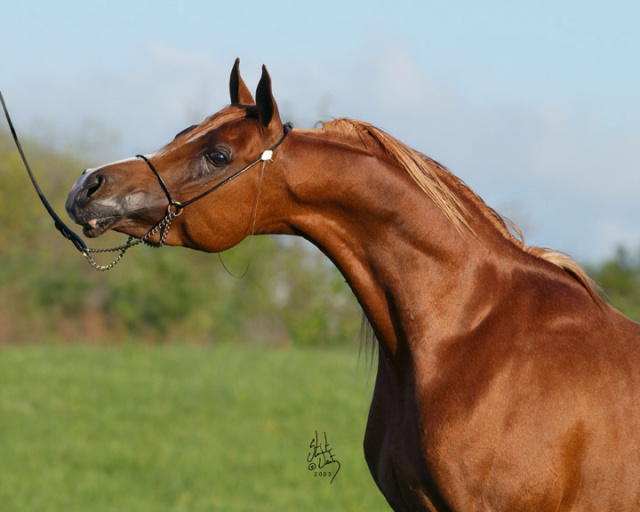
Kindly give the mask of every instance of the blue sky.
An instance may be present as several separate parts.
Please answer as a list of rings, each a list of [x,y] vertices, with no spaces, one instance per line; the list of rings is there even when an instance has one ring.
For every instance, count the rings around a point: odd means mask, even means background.
[[[268,65],[281,113],[299,126],[312,126],[317,120],[345,116],[368,120],[446,165],[475,189],[487,202],[522,225],[528,243],[554,247],[585,261],[596,261],[612,253],[619,242],[635,249],[640,243],[640,69],[637,62],[640,51],[640,2],[542,1],[529,2],[357,1],[290,2],[142,1],[35,1],[2,5],[3,30],[0,34],[0,84],[19,129],[61,145],[80,138],[95,146],[96,165],[138,152],[150,152],[164,144],[180,129],[218,110],[228,101],[227,80],[234,58],[240,56],[243,75],[252,88],[256,84],[262,62]]]

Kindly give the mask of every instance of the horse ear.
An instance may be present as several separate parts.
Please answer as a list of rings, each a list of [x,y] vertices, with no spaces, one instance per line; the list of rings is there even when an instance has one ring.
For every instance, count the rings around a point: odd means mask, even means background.
[[[251,105],[255,104],[253,97],[251,93],[240,75],[239,66],[240,59],[237,58],[231,72],[229,86],[230,90],[231,104],[240,104]]]
[[[258,108],[259,118],[264,127],[270,126],[270,123],[276,121],[281,124],[278,108],[272,93],[271,80],[268,72],[265,66],[263,65],[261,78],[258,85],[256,93],[256,104]]]

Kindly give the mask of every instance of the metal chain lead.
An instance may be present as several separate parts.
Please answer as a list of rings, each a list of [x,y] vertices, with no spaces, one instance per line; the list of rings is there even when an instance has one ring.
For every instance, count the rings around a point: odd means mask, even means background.
[[[175,217],[179,216],[182,210],[177,211],[169,207],[165,216],[141,238],[137,239],[130,235],[125,244],[111,248],[99,249],[89,248],[85,248],[82,253],[93,268],[100,271],[106,271],[112,269],[123,257],[127,250],[142,243],[150,247],[159,248],[163,246],[168,235],[172,222]],[[92,254],[101,253],[119,252],[119,253],[113,261],[107,265],[103,265],[99,263],[93,258]],[[160,231],[159,242],[150,242],[150,238]]]

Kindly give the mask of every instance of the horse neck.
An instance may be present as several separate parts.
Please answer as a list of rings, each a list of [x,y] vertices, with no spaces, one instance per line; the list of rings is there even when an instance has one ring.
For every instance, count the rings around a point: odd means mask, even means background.
[[[486,237],[493,239],[491,259],[495,264],[500,248],[507,246],[503,237],[487,222],[473,221],[474,235],[467,231],[461,232],[425,194],[407,173],[382,159],[344,144],[327,141],[321,131],[317,134],[292,132],[285,152],[281,154],[285,185],[280,196],[272,200],[272,229],[267,231],[301,235],[312,242],[330,258],[343,274],[363,308],[385,353],[392,355],[434,336],[445,320],[450,326],[461,313],[460,304],[468,302],[473,274],[485,266],[488,253]]]

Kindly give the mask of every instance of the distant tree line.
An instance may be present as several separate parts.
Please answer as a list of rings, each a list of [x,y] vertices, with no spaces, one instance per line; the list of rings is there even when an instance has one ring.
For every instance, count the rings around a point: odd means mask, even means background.
[[[228,342],[275,345],[325,346],[357,342],[361,316],[360,308],[341,275],[319,251],[300,239],[280,237],[254,237],[221,256],[224,265],[213,255],[177,248],[139,248],[131,250],[115,270],[105,273],[95,272],[65,239],[57,233],[33,191],[12,142],[6,133],[0,132],[0,321],[0,343],[69,342],[74,341],[100,343],[139,341],[151,343],[167,342],[216,343]],[[613,257],[587,270],[604,289],[612,303],[630,317],[640,320],[640,254],[621,247]],[[68,190],[87,162],[75,152],[55,151],[34,141],[22,141],[43,188],[61,215]],[[123,242],[122,235],[109,235],[106,245]],[[92,246],[104,243],[99,240],[91,240]]]
[[[587,267],[588,274],[601,286],[606,298],[617,308],[626,315],[635,320],[640,322],[640,247],[634,252],[623,246],[619,246],[614,255],[597,265],[591,265]]]
[[[219,256],[173,247],[132,249],[114,270],[104,273],[94,271],[71,244],[58,234],[35,194],[9,136],[0,132],[0,317],[0,343],[79,341],[102,343],[122,341],[218,343],[224,342],[284,345],[324,346],[357,342],[361,316],[359,307],[343,278],[320,252],[302,240],[289,237],[252,237],[234,249]],[[23,140],[30,162],[54,208],[65,218],[64,201],[71,185],[86,165],[78,155],[49,149],[31,140]],[[112,234],[105,243],[100,239],[87,241],[93,246],[122,244],[124,235]]]

